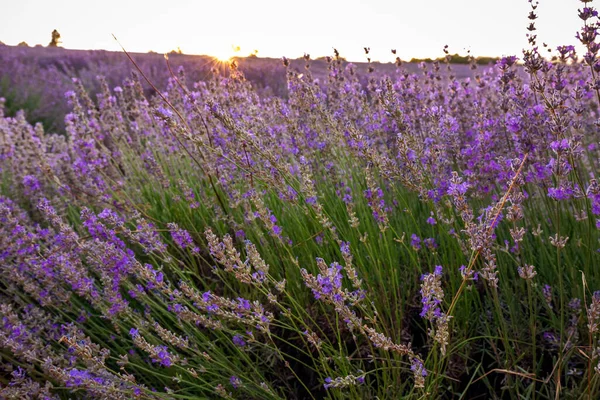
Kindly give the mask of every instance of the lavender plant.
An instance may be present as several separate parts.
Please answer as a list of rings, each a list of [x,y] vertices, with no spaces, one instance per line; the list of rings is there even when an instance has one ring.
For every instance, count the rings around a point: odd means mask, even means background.
[[[199,80],[168,64],[168,83],[160,89],[145,69],[117,84],[111,81],[111,63],[101,65],[107,77],[98,79],[96,96],[91,96],[81,75],[70,82],[62,101],[69,110],[64,120],[66,136],[46,133],[42,124],[31,125],[24,112],[9,116],[0,105],[0,312],[1,397],[7,398],[409,398],[471,398],[484,392],[495,398],[597,398],[600,393],[598,327],[600,323],[599,224],[600,212],[597,56],[598,13],[587,0],[579,12],[583,27],[577,36],[587,51],[580,61],[573,46],[559,46],[550,60],[541,56],[534,36],[538,5],[531,2],[530,45],[521,60],[512,55],[481,71],[473,62],[470,77],[459,76],[453,64],[423,63],[416,72],[400,62],[391,76],[344,62],[338,54],[326,60],[326,73],[317,76],[308,55],[299,66],[284,58],[282,67],[287,78],[286,97],[258,89],[234,63],[227,74],[214,73]]]

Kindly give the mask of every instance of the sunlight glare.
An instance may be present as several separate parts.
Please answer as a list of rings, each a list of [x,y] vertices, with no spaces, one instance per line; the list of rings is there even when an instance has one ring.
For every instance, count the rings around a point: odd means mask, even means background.
[[[230,60],[239,54],[240,50],[240,46],[232,45],[229,49],[225,48],[221,50],[213,51],[211,55],[217,60],[221,62],[227,62],[232,61]]]

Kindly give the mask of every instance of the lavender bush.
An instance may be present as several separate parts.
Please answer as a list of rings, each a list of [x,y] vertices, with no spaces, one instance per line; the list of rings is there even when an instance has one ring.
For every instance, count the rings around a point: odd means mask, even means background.
[[[392,76],[360,70],[336,56],[327,60],[327,76],[315,78],[308,56],[301,72],[286,59],[287,96],[259,92],[234,64],[226,75],[216,73],[196,81],[176,67],[166,86],[150,97],[143,87],[143,72],[116,85],[100,77],[94,101],[79,78],[63,96],[69,109],[64,121],[66,135],[45,134],[42,124],[31,125],[22,111],[9,118],[0,106],[0,345],[2,398],[261,398],[473,398],[482,393],[491,398],[597,398],[600,394],[600,290],[599,253],[600,203],[598,129],[600,94],[596,11],[587,0],[579,11],[583,26],[577,37],[586,50],[580,61],[573,46],[559,46],[550,61],[540,55],[535,34],[536,4],[531,4],[530,46],[521,57],[504,57],[494,66],[480,71],[473,62],[472,78],[458,78],[450,64],[422,64],[418,74],[400,65]]]
[[[28,121],[33,123],[42,122],[46,130],[53,133],[64,133],[65,129],[64,117],[71,110],[63,98],[64,93],[74,89],[72,79],[80,81],[93,100],[100,91],[99,76],[103,76],[111,87],[118,86],[136,70],[124,54],[97,50],[93,51],[67,50],[58,47],[48,48],[11,47],[0,43],[0,96],[5,98],[5,114],[12,117],[21,109],[25,111]],[[253,83],[259,94],[286,96],[286,84],[285,71],[279,60],[257,59],[236,59],[246,78]],[[170,54],[170,63],[174,69],[185,68],[189,73],[188,79],[192,81],[206,80],[212,74],[228,75],[229,69],[226,63],[219,62],[208,56],[194,56]],[[170,76],[163,55],[154,53],[142,54],[138,53],[133,55],[139,68],[157,86],[163,90]],[[143,81],[144,94],[149,97],[153,95],[155,91]]]

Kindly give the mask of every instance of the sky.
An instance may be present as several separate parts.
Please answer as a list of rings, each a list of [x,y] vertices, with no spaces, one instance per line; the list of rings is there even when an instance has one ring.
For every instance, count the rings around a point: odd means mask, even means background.
[[[522,49],[528,46],[526,38],[529,8],[528,0],[372,0],[368,1],[352,0],[339,1],[317,0],[290,1],[282,0],[148,0],[142,1],[120,0],[0,0],[0,41],[12,46],[24,41],[31,46],[38,44],[47,45],[50,41],[52,29],[57,29],[61,35],[62,46],[71,49],[102,49],[119,51],[120,47],[113,38],[112,33],[128,51],[166,53],[179,47],[185,54],[204,54],[225,58],[235,55],[246,56],[257,50],[259,57],[280,57],[297,58],[308,52],[313,58],[333,54],[333,48],[337,48],[342,56],[351,61],[367,61],[363,47],[370,47],[372,61],[390,62],[395,59],[390,50],[395,48],[402,59],[441,57],[443,45],[448,45],[451,53],[466,54],[467,49],[475,56],[520,55]],[[539,0],[537,27],[538,38],[552,47],[576,42],[574,35],[581,25],[576,12],[583,4],[578,0]]]

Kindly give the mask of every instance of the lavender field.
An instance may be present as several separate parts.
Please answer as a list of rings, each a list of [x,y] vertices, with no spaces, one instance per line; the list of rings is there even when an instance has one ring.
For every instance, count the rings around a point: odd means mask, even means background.
[[[0,46],[0,399],[600,399],[600,52],[598,12],[585,0],[578,11],[582,27],[574,44],[547,51],[535,35],[535,4],[530,15],[529,47],[518,56],[506,56],[491,65],[456,65],[442,61],[420,64],[351,64],[335,54],[324,60],[241,60],[226,65],[203,57],[148,55],[116,53]]]

